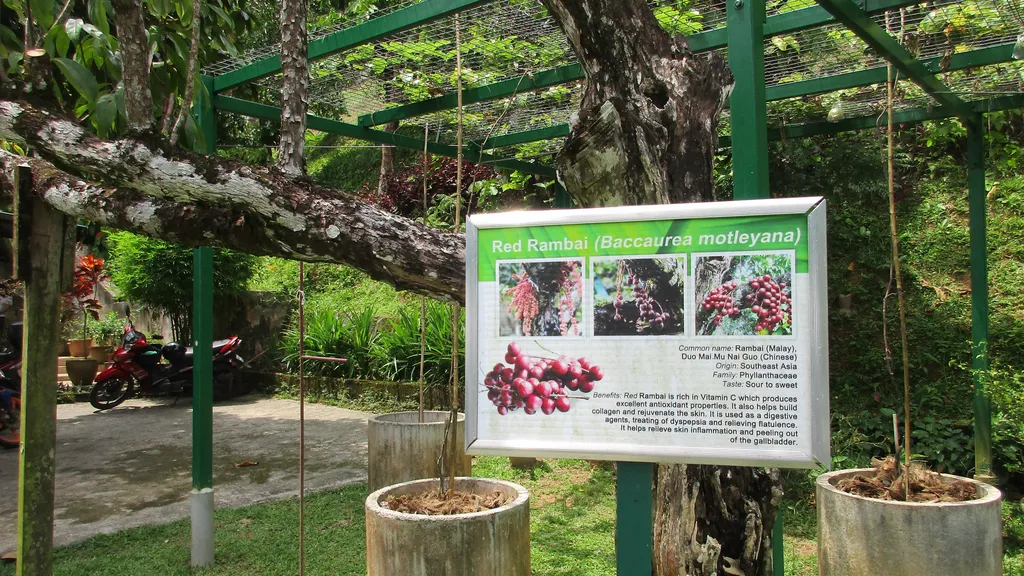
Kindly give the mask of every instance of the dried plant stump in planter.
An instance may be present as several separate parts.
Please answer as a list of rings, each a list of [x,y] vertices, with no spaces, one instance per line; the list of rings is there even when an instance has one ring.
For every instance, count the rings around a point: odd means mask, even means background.
[[[419,422],[419,412],[412,411],[384,414],[372,417],[368,422],[368,490],[372,492],[384,487],[418,479],[437,477],[439,475],[437,461],[444,443],[446,423],[450,413],[442,411],[425,411],[423,424]],[[459,413],[456,443],[458,455],[455,475],[464,476],[471,474],[472,459],[464,453],[464,437],[465,416]]]
[[[437,495],[439,488],[438,479],[424,479],[386,487],[372,493],[366,500],[367,576],[431,576],[448,575],[471,576],[527,576],[531,575],[530,552],[529,495],[524,487],[508,482],[489,479],[460,477],[456,479],[455,489],[463,501],[470,499],[491,506],[497,501],[505,502],[497,507],[468,513],[423,515],[393,510],[388,506],[398,507],[408,497]],[[425,506],[432,511],[444,512],[444,503]]]
[[[818,477],[816,489],[818,508],[818,563],[820,576],[934,576],[945,575],[1002,576],[1002,526],[1000,514],[1001,492],[992,486],[962,477],[943,475],[941,480],[956,484],[956,488],[973,487],[976,498],[964,501],[909,502],[871,498],[842,491],[837,486],[858,476],[871,476],[876,469],[857,469],[828,473]]]

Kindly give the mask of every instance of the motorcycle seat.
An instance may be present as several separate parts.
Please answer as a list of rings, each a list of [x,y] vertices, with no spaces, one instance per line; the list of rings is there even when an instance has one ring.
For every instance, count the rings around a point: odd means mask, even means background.
[[[214,353],[218,352],[222,348],[226,345],[231,342],[231,339],[224,339],[212,342],[212,348]],[[193,347],[187,347],[185,350],[185,356],[190,359],[193,355],[194,350]]]

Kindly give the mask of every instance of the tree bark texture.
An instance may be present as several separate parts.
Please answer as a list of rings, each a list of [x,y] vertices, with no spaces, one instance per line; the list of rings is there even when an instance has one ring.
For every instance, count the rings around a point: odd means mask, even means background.
[[[25,101],[0,100],[0,138],[31,147],[40,158],[27,158],[0,150],[1,179],[8,180],[16,164],[27,161],[33,168],[35,192],[57,210],[102,224],[190,246],[213,245],[260,255],[272,255],[313,262],[346,263],[396,287],[463,303],[465,286],[465,235],[443,232],[378,209],[341,192],[288,178],[275,170],[249,166],[232,160],[180,151],[168,152],[158,143],[129,138],[111,141],[98,139],[74,121],[34,107]]]
[[[714,200],[713,162],[717,143],[718,118],[732,90],[732,76],[724,60],[716,54],[694,55],[683,36],[671,36],[662,30],[648,5],[643,0],[542,0],[564,31],[585,71],[587,81],[580,111],[570,119],[571,134],[558,159],[559,176],[568,192],[582,206],[671,203]]]
[[[684,37],[664,33],[645,0],[542,0],[565,32],[586,73],[587,83],[579,114],[570,119],[571,133],[557,161],[559,176],[568,193],[582,206],[676,203],[714,200],[714,164],[719,116],[732,90],[732,77],[725,61],[716,54],[693,55]],[[655,490],[654,564],[656,576],[768,575],[772,573],[771,531],[782,493],[778,470],[696,465],[663,465],[658,468]]]
[[[307,8],[307,0],[283,0],[281,4],[280,21],[282,30],[281,43],[282,73],[282,115],[279,147],[278,168],[288,176],[297,177],[305,174],[305,159],[304,150],[309,78],[307,56],[308,37],[306,28]]]
[[[379,206],[380,198],[387,189],[388,182],[395,172],[395,151],[394,147],[388,146],[381,147],[381,160],[376,199]],[[385,131],[393,133],[397,131],[399,127],[399,121],[395,120],[386,124]]]
[[[143,17],[143,9],[142,0],[112,0],[116,28],[122,62],[122,85],[124,90],[125,106],[130,129],[134,131],[148,131],[153,123],[153,107],[149,79],[148,39]]]
[[[782,493],[779,469],[704,466],[660,465],[655,500],[655,573],[659,576],[710,576],[714,575],[751,576],[772,574],[772,550],[771,533]]]
[[[184,127],[188,117],[192,112],[192,104],[197,85],[195,76],[200,43],[201,23],[202,19],[201,12],[201,0],[193,0],[193,15],[191,27],[190,50],[181,110],[169,135],[170,146],[176,146],[180,132]]]

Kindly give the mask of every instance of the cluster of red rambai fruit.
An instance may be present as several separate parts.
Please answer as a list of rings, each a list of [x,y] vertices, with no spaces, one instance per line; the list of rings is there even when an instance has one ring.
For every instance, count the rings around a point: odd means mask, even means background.
[[[745,296],[745,302],[758,317],[755,329],[773,331],[784,320],[790,323],[792,307],[786,284],[775,282],[768,274],[758,278],[752,279],[748,283],[752,291]],[[786,310],[782,310],[781,304],[790,304]]]
[[[702,302],[702,306],[704,310],[709,311],[715,310],[716,314],[714,320],[716,326],[720,325],[725,317],[739,318],[741,311],[731,294],[739,284],[735,281],[731,281],[711,290]]]
[[[776,329],[781,322],[791,323],[791,299],[785,283],[775,282],[769,274],[751,279],[747,283],[750,289],[743,300],[742,309],[732,294],[740,284],[734,280],[710,291],[703,301],[702,306],[705,311],[715,311],[714,324],[719,327],[725,317],[738,318],[741,314],[743,308],[749,308],[758,317],[755,326],[756,331],[766,330],[770,332]],[[784,304],[790,305],[784,310],[780,307]]]
[[[571,359],[566,357],[552,358],[525,356],[517,343],[509,343],[504,363],[498,363],[485,375],[484,384],[488,398],[496,407],[501,416],[522,408],[526,414],[542,413],[549,415],[556,411],[567,412],[571,409],[570,398],[587,398],[584,396],[572,396],[569,392],[591,393],[596,383],[603,378],[603,371],[599,366],[592,364],[585,358]]]

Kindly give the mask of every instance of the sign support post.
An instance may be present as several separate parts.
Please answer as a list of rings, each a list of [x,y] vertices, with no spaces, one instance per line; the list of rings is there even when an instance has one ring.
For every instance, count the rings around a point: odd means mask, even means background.
[[[652,487],[655,464],[635,462],[617,462],[616,498],[616,552],[617,574],[621,576],[636,574],[652,574],[653,531],[652,504]]]
[[[747,145],[733,148],[734,200],[766,198],[770,196],[769,191],[768,150],[764,56],[764,39],[765,5],[763,0],[734,0],[726,2],[729,63],[736,81],[731,100],[733,140]],[[773,571],[776,576],[784,575],[783,520],[780,506],[772,532],[773,556]]]

